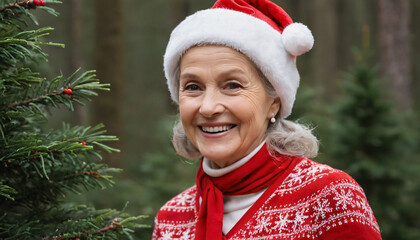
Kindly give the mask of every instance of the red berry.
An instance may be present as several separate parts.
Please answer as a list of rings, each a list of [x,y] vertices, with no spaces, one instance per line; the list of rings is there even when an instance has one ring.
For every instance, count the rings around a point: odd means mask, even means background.
[[[37,6],[45,6],[45,4],[44,0],[33,0],[33,3]]]
[[[86,142],[85,141],[81,141],[79,142],[83,145],[86,145]]]
[[[63,90],[63,94],[70,95],[72,95],[72,89],[68,88]]]

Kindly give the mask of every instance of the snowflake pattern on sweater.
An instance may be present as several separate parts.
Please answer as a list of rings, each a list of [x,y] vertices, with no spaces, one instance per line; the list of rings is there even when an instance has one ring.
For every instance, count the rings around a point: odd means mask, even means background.
[[[296,158],[297,163],[283,181],[277,182],[268,188],[264,193],[223,239],[235,240],[256,239],[294,239],[298,240],[309,239],[381,239],[378,225],[362,189],[350,176],[343,172],[305,158]],[[197,189],[193,186],[166,203],[160,210],[155,219],[155,225],[153,233],[153,239],[194,239],[195,227],[199,209]]]

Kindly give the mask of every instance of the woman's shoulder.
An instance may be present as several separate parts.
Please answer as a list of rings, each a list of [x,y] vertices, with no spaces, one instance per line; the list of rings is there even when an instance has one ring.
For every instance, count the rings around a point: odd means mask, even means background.
[[[197,187],[194,185],[181,193],[174,197],[163,205],[160,209],[156,217],[157,220],[167,221],[171,220],[175,220],[177,221],[190,219],[190,218],[195,216],[196,207],[197,191]]]
[[[336,234],[337,237],[343,236],[347,236],[342,229],[352,229],[356,235],[353,239],[359,239],[361,233],[370,236],[365,239],[380,239],[379,228],[376,220],[366,198],[364,191],[354,179],[344,172],[306,158],[300,158],[299,162],[288,175],[276,188],[266,202],[264,208],[272,210],[276,209],[280,212],[284,213],[287,218],[287,225],[293,230],[290,234],[299,234],[312,232],[316,238],[332,234]],[[309,228],[312,231],[306,232]]]
[[[348,174],[324,164],[317,163],[306,158],[295,157],[296,163],[288,173],[264,193],[261,204],[241,231],[237,233],[234,237],[250,239],[259,238],[275,234],[283,239],[358,239],[381,240],[380,233],[378,225],[362,189]]]
[[[176,238],[183,239],[191,239],[191,236],[194,232],[194,224],[197,216],[196,209],[197,189],[195,185],[194,185],[176,196],[163,205],[157,214],[155,218],[153,234],[152,239],[172,239]]]
[[[307,158],[300,158],[298,164],[296,164],[288,176],[284,180],[280,186],[280,188],[298,190],[296,189],[303,188],[309,186],[315,190],[329,185],[333,185],[346,182],[354,185],[360,187],[354,179],[346,173],[340,170],[334,168],[328,165],[319,163],[314,161]]]
[[[363,190],[357,182],[353,178],[343,171],[334,168],[328,165],[319,163],[306,158],[301,158],[299,162],[278,186],[273,194],[283,199],[288,199],[292,202],[301,201],[317,201],[321,198],[329,198],[333,201],[337,208],[341,208],[346,209],[347,200],[352,202],[352,206],[356,202],[367,202],[365,194]],[[340,207],[339,204],[345,204]],[[289,198],[285,198],[285,196],[291,197]]]

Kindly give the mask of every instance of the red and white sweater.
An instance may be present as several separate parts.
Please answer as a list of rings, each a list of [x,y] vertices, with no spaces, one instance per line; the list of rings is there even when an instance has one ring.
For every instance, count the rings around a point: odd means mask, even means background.
[[[292,239],[296,240],[311,239],[321,239],[325,240],[340,239],[355,239],[374,240],[381,239],[378,225],[362,189],[350,176],[343,172],[305,158],[296,158],[287,171],[287,177],[280,180],[271,185],[224,237],[224,239]],[[155,225],[152,239],[194,239],[195,229],[199,207],[199,199],[196,186],[193,186],[169,201],[161,208],[155,219]]]

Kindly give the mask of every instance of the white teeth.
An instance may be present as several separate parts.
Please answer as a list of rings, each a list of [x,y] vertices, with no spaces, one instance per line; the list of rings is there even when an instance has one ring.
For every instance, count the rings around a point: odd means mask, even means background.
[[[203,126],[202,129],[205,132],[213,133],[226,131],[230,129],[231,127],[231,125],[227,125],[223,126],[209,127],[207,127]]]

